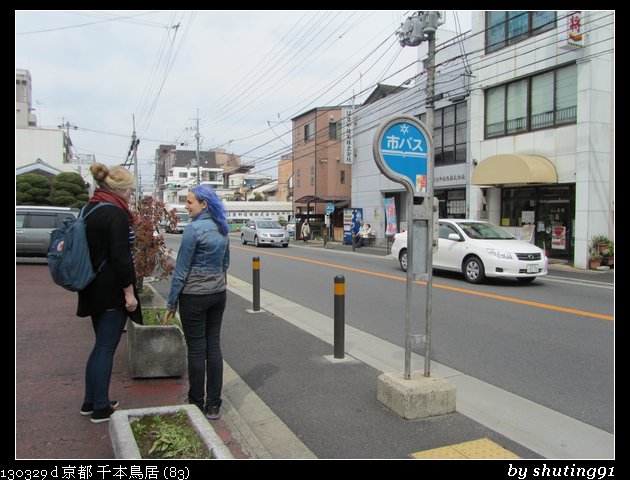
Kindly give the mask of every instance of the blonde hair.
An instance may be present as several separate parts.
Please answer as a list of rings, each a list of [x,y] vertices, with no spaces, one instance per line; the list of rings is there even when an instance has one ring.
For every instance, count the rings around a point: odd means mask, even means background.
[[[100,163],[96,162],[90,166],[91,173],[99,187],[112,191],[117,190],[123,190],[133,188],[135,184],[135,177],[126,169],[119,165],[110,168]]]

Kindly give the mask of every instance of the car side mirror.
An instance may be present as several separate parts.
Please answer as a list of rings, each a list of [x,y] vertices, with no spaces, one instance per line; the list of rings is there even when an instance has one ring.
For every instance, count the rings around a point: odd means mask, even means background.
[[[458,242],[462,240],[461,238],[458,234],[454,233],[451,233],[448,235],[448,239],[455,241],[459,241]]]

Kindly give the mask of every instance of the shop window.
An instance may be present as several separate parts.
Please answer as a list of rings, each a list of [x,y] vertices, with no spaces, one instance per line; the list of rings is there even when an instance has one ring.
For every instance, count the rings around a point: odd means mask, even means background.
[[[502,203],[501,226],[520,227],[522,224],[522,212],[535,209],[536,203],[536,190],[533,188],[505,188],[502,193],[503,198]]]

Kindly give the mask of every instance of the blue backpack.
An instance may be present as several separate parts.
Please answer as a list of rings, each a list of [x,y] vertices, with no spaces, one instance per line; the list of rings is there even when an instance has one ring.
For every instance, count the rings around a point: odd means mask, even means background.
[[[52,231],[50,243],[47,256],[50,273],[54,282],[70,291],[80,291],[87,287],[104,266],[106,259],[100,264],[99,268],[95,271],[92,265],[89,248],[87,241],[85,220],[89,215],[102,206],[114,204],[103,202],[95,205],[88,214],[84,215],[87,204],[82,209],[78,218],[71,217],[64,219],[62,226]]]

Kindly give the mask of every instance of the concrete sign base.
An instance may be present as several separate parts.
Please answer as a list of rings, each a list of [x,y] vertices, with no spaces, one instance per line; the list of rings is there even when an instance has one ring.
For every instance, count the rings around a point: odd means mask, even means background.
[[[456,412],[456,386],[436,376],[425,377],[422,371],[413,371],[410,379],[405,379],[403,373],[385,373],[378,376],[377,395],[377,400],[402,418],[409,419],[419,419]]]

